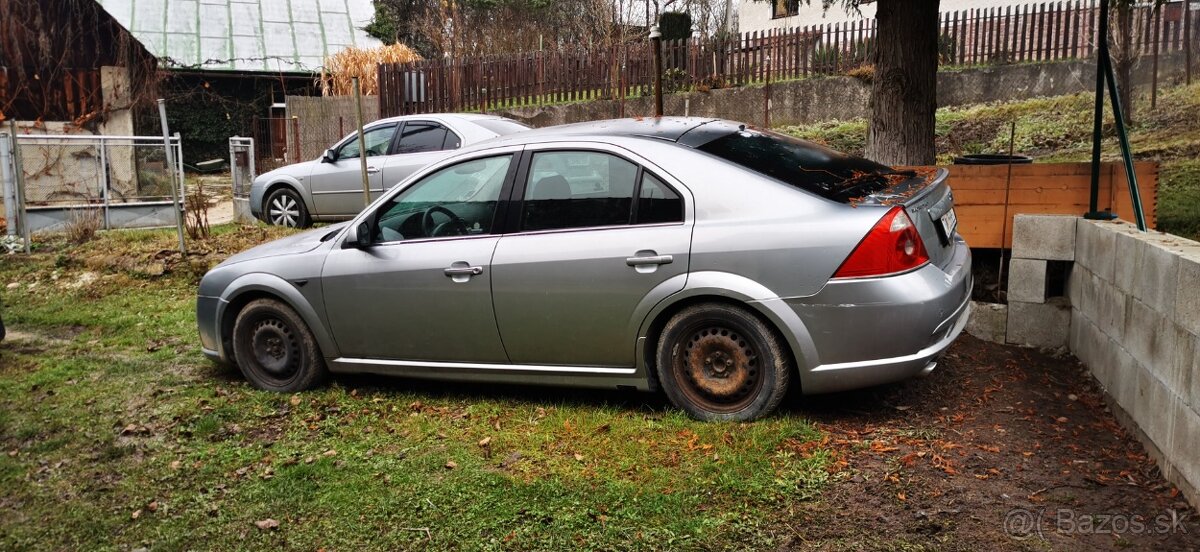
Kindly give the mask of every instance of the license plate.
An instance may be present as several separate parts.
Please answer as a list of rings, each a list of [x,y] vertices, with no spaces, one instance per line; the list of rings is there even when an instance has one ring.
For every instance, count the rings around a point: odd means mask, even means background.
[[[957,225],[957,220],[955,212],[952,208],[940,217],[940,221],[944,234],[948,241],[952,237]]]

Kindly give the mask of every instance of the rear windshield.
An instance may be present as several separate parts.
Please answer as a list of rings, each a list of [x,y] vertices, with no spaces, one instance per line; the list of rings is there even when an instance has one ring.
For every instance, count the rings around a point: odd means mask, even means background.
[[[482,119],[474,121],[479,126],[496,134],[502,136],[519,132],[532,128],[519,122],[506,119]]]
[[[844,154],[814,143],[774,132],[755,130],[740,130],[703,144],[698,149],[790,185],[835,201],[848,202],[852,198],[871,193],[886,186],[887,182],[881,176],[894,172],[891,168],[863,158]]]

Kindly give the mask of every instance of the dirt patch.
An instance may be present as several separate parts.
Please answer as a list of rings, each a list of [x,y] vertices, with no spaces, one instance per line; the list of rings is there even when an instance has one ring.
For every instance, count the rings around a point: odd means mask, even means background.
[[[1054,358],[1032,350],[1003,347],[963,335],[929,378],[858,392],[802,399],[801,413],[814,419],[830,435],[824,446],[836,449],[839,481],[824,492],[820,500],[796,514],[794,548],[855,549],[875,543],[905,541],[945,550],[1040,549],[1071,550],[1123,549],[1200,550],[1200,522],[1181,494],[1164,480],[1142,447],[1117,424],[1093,379],[1076,360]]]

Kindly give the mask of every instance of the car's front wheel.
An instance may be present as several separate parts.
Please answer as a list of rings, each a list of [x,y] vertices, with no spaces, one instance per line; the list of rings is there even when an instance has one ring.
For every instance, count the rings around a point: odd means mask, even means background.
[[[327,370],[313,334],[298,314],[286,304],[274,299],[259,299],[249,303],[238,315],[233,329],[233,343],[236,362],[241,372],[252,385],[261,389],[280,392],[296,392],[317,386],[326,378]]]
[[[273,191],[268,197],[265,203],[265,215],[266,221],[273,225],[300,228],[306,228],[311,225],[311,218],[302,199],[296,191],[287,187],[280,187]]]
[[[753,314],[739,307],[717,303],[705,303],[684,308],[667,322],[660,336],[656,358],[657,373],[661,386],[671,402],[696,419],[708,421],[749,421],[765,416],[776,409],[787,392],[791,368],[789,358],[781,341],[769,327]]]

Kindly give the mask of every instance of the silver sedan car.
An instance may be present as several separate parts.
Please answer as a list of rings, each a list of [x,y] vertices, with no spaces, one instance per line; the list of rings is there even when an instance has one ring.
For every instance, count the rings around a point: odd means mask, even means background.
[[[236,255],[209,272],[199,285],[197,313],[203,350],[212,360],[235,363],[252,385],[290,393],[317,385],[331,372],[361,372],[451,380],[661,390],[681,409],[703,420],[751,420],[772,412],[793,384],[804,393],[825,393],[891,382],[929,373],[966,323],[972,284],[969,249],[958,233],[946,172],[906,173],[797,139],[727,121],[691,118],[600,121],[532,130],[478,144],[417,172],[347,223],[298,234]]]
[[[320,158],[283,167],[258,176],[252,184],[249,195],[250,210],[254,216],[270,224],[292,227],[308,227],[314,221],[332,221],[349,219],[363,210],[364,201],[358,136],[355,131],[324,152]],[[367,171],[371,199],[377,198],[388,187],[395,185],[425,165],[452,154],[454,150],[496,137],[526,130],[528,126],[504,117],[472,114],[424,114],[383,119],[364,126],[364,141],[367,154]]]

